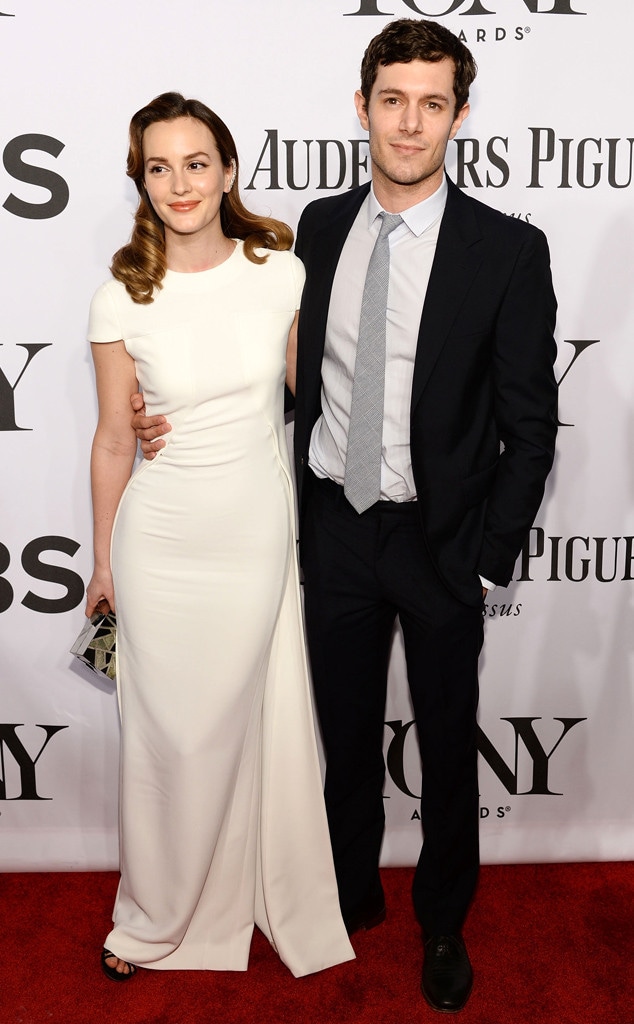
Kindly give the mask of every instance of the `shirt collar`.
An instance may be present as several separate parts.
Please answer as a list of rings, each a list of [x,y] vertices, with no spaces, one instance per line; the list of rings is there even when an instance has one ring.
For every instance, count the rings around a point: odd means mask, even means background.
[[[444,212],[448,190],[447,182],[443,175],[441,185],[433,194],[426,199],[401,212],[403,221],[414,235],[421,236]],[[368,198],[368,226],[371,226],[380,213],[385,212],[378,202],[372,186]]]

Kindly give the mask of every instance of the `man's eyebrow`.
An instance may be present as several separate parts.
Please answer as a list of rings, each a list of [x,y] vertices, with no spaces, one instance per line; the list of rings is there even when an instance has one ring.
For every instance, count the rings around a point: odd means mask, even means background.
[[[400,97],[404,97],[408,95],[406,91],[395,87],[386,87],[378,91],[377,95],[395,95]],[[419,98],[426,100],[437,100],[445,102],[449,102],[449,97],[445,94],[437,92],[432,93],[425,93]]]

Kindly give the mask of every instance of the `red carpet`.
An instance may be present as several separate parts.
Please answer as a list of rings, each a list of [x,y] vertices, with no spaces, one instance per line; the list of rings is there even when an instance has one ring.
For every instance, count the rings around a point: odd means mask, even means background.
[[[295,981],[258,932],[254,938],[248,973],[140,971],[131,982],[117,985],[101,975],[98,960],[115,893],[116,874],[0,874],[2,929],[0,1024],[198,1024],[425,1024],[450,1019],[427,1008],[419,991],[421,947],[409,900],[411,869],[389,869],[383,872],[389,912],[385,925],[353,937],[357,961]],[[634,863],[484,867],[477,899],[465,933],[475,971],[474,992],[466,1009],[454,1018],[462,1024],[634,1024]]]

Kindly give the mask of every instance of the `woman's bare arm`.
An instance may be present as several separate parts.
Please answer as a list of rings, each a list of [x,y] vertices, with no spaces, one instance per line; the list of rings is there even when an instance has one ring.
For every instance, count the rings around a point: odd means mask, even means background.
[[[91,475],[93,514],[94,571],[87,589],[86,615],[90,616],[101,599],[106,599],[114,610],[115,601],[110,564],[110,542],[115,514],[122,494],[131,473],[136,450],[136,438],[130,422],[129,409],[129,395],[138,390],[134,362],[126,351],[122,340],[109,344],[91,344],[95,368],[99,406],[99,418],[93,442],[91,460]]]

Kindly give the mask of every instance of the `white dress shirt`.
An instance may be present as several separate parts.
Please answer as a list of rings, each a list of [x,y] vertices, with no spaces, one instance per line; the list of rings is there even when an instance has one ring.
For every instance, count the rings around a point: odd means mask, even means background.
[[[401,213],[404,222],[390,233],[390,270],[386,332],[386,364],[381,472],[381,498],[399,502],[416,500],[410,453],[410,411],[413,374],[420,321],[447,193],[445,179],[431,197]],[[380,227],[379,215],[383,212],[372,189],[361,207],[344,245],[335,274],[330,302],[322,367],[322,415],[315,425],[311,439],[309,465],[318,477],[329,477],[343,486],[354,371],[362,298],[368,264]]]

